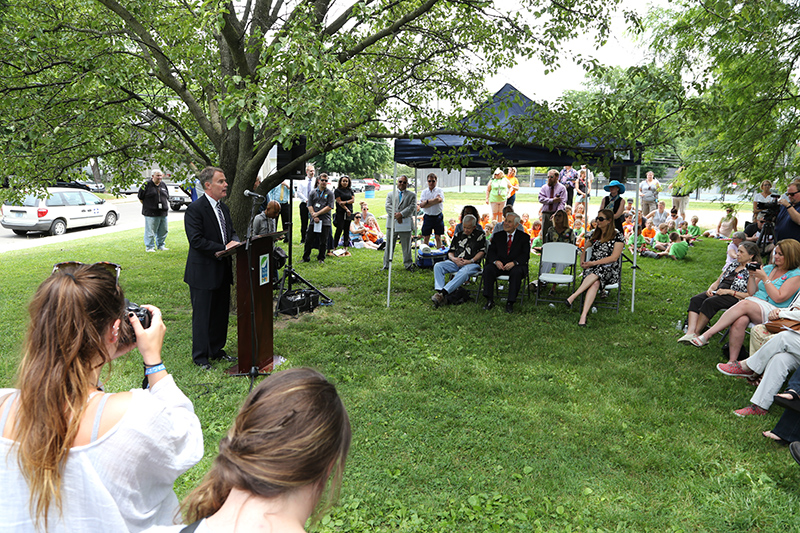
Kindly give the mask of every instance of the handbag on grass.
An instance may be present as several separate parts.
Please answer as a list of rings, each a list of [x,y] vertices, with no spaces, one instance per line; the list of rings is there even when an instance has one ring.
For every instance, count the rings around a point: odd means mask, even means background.
[[[797,331],[800,330],[800,321],[796,320],[783,318],[778,319],[769,321],[764,325],[768,332],[773,333],[778,333],[785,330],[787,328]]]

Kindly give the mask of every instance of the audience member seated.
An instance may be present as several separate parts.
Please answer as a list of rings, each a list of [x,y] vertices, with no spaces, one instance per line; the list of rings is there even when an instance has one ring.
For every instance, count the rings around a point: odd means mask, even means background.
[[[247,398],[227,434],[219,443],[219,453],[200,485],[185,498],[182,505],[184,517],[198,532],[215,533],[234,531],[302,532],[311,517],[311,525],[337,499],[351,442],[351,428],[347,412],[334,386],[316,371],[306,368],[294,368],[275,373],[266,378]],[[180,533],[184,526],[153,528],[146,533]]]
[[[758,324],[766,323],[769,312],[776,308],[785,308],[789,306],[800,287],[800,243],[792,239],[786,239],[777,243],[773,257],[773,264],[751,271],[750,276],[755,278],[758,283],[755,293],[728,309],[706,333],[698,335],[690,341],[697,347],[708,345],[708,338],[730,327],[729,340],[729,362],[737,362],[747,326],[751,323]]]
[[[691,224],[687,228],[688,234],[695,238],[695,239],[701,236],[702,232],[701,228],[698,225],[699,217],[695,216],[691,216]]]
[[[666,251],[669,247],[669,238],[668,227],[667,223],[663,223],[658,226],[658,231],[654,237],[652,243],[653,249],[661,252]]]
[[[775,395],[773,401],[786,408],[785,409],[777,424],[772,431],[764,431],[762,435],[782,444],[792,443],[792,447],[796,448],[794,443],[800,441],[800,372],[795,371],[789,380],[786,391]],[[794,450],[792,456],[796,456]]]
[[[573,224],[573,231],[576,238],[582,235],[584,231],[583,226],[583,222],[581,218],[576,218]]]
[[[190,400],[182,393],[162,363],[161,349],[166,329],[158,307],[144,306],[151,314],[151,325],[145,330],[136,315],[127,316],[124,294],[118,285],[119,267],[109,263],[83,264],[71,262],[56,265],[52,275],[40,285],[29,307],[31,319],[17,376],[18,390],[0,389],[0,456],[0,484],[4,493],[0,506],[3,526],[13,531],[140,531],[152,526],[171,524],[179,505],[173,489],[175,480],[203,457],[203,440],[201,427]],[[130,351],[137,346],[144,364],[148,388],[118,393],[104,393],[99,381],[104,365]]]
[[[629,214],[624,215],[623,228],[623,238],[627,240],[627,239],[632,233],[634,228],[633,215],[629,213]]]
[[[523,213],[522,216],[522,224],[526,232],[529,236],[532,236],[532,221],[531,221],[528,213]]]
[[[483,310],[491,310],[494,306],[494,300],[495,282],[498,276],[505,275],[509,276],[508,298],[505,310],[509,313],[513,313],[513,306],[517,299],[523,278],[527,272],[530,255],[530,241],[526,233],[519,229],[521,217],[517,214],[512,212],[507,215],[503,223],[504,232],[491,239],[487,252],[487,259],[485,263],[483,274],[483,292],[487,302],[484,306]]]
[[[676,231],[669,234],[670,243],[666,251],[656,254],[657,258],[668,257],[674,260],[681,260],[685,258],[688,253],[689,244],[681,239],[679,234]]]
[[[376,250],[385,248],[385,244],[379,245],[372,242],[368,237],[368,230],[362,223],[362,214],[356,214],[350,225],[349,233],[350,241],[354,248],[364,249],[364,248]]]
[[[763,213],[759,213],[755,222],[747,225],[744,232],[748,241],[759,243],[765,222],[765,217]],[[764,255],[769,255],[774,247],[774,235],[770,234],[763,239],[763,244]]]
[[[484,214],[480,219],[480,225],[485,229],[487,224],[490,222],[490,215],[488,214]]]
[[[629,251],[634,254],[643,253],[641,252],[647,251],[647,244],[646,240],[642,234],[643,230],[640,226],[638,229],[638,236],[631,233],[627,241]]]
[[[703,233],[703,237],[710,237],[720,239],[730,238],[731,234],[738,230],[738,220],[735,215],[732,207],[729,206],[725,208],[726,215],[721,218],[715,231],[710,230]]]
[[[613,221],[613,212],[608,209],[602,209],[597,217],[597,229],[593,231],[587,246],[592,246],[592,256],[590,261],[585,260],[585,252],[580,264],[583,269],[583,281],[577,290],[565,300],[567,307],[571,308],[574,302],[581,294],[585,292],[584,304],[578,324],[585,327],[588,314],[599,291],[605,290],[605,286],[619,282],[621,273],[620,266],[618,262],[624,247],[624,243],[621,233],[614,228]]]
[[[493,222],[489,221],[486,225],[484,229],[485,236],[487,241],[491,241],[491,238],[494,233],[494,230],[497,225]],[[498,226],[502,228],[502,225]]]
[[[456,226],[454,234],[462,231],[463,229],[462,221],[466,215],[470,214],[474,216],[479,220],[483,220],[476,207],[471,205],[465,205],[462,209],[459,216],[459,222]],[[485,225],[483,222],[478,223],[481,227],[483,229]],[[484,216],[488,222],[489,215],[484,215]]]
[[[573,230],[567,224],[567,213],[563,210],[559,210],[552,216],[553,224],[548,230],[543,240],[543,244],[550,243],[566,243],[575,244],[575,238]],[[541,264],[541,269],[540,273],[549,273],[555,267],[555,274],[561,274],[570,264],[560,263],[543,262]],[[556,284],[553,284],[548,295],[555,296]],[[537,253],[541,253],[541,248],[537,250]]]
[[[727,264],[718,278],[709,287],[705,292],[698,294],[691,298],[689,303],[686,334],[680,338],[677,342],[689,345],[694,337],[703,332],[708,323],[719,311],[728,309],[745,298],[754,294],[756,289],[756,279],[750,277],[750,271],[747,267],[748,263],[759,262],[758,250],[754,243],[744,242],[738,247],[736,264]]]
[[[665,204],[663,201],[659,201],[657,205],[657,209],[649,212],[646,216],[646,219],[651,220],[656,228],[660,226],[660,224],[665,223],[668,221],[670,213],[665,209]]]
[[[503,220],[510,213],[514,212],[513,206],[507,204],[502,210]],[[503,231],[503,223],[499,224],[495,224],[492,231],[489,235]],[[524,225],[520,222],[517,229],[522,230],[520,231],[525,231]]]
[[[457,224],[457,223],[456,219],[452,218],[448,220],[448,227],[446,231],[447,236],[451,239],[454,237]]]
[[[679,215],[678,213],[678,209],[674,206],[670,211],[670,216],[668,220],[666,221],[672,221],[674,222],[676,227],[678,227],[683,220]]]
[[[738,249],[741,243],[745,241],[747,236],[742,232],[736,232],[732,234],[732,239],[728,246],[726,250],[726,260],[723,268],[730,264],[737,264],[737,259]]]
[[[476,218],[472,215],[465,215],[462,231],[456,234],[451,244],[448,254],[448,259],[434,264],[435,294],[431,297],[436,308],[450,302],[449,297],[472,276],[479,274],[481,269],[480,264],[485,254],[487,243],[483,231],[478,224]],[[445,278],[448,273],[455,274],[450,281],[446,283]]]
[[[597,227],[597,221],[595,217],[594,219],[590,220],[588,226],[580,237],[576,240],[576,244],[580,250],[585,249],[586,241],[587,238],[591,238],[591,236]]]
[[[645,227],[642,231],[642,236],[644,237],[647,244],[651,245],[653,240],[656,235],[656,230],[654,229],[652,220],[646,220]]]
[[[716,366],[721,373],[731,376],[748,378],[752,379],[761,374],[760,381],[755,392],[751,398],[751,405],[733,412],[739,416],[760,415],[766,415],[773,402],[773,397],[778,392],[790,373],[800,366],[800,335],[792,331],[785,331],[772,336],[756,353],[744,360],[731,363],[721,363]],[[770,320],[781,318],[800,320],[800,310],[792,309],[772,310],[769,315]]]
[[[542,229],[542,224],[540,220],[534,220],[532,223],[531,237],[535,238],[540,236]]]

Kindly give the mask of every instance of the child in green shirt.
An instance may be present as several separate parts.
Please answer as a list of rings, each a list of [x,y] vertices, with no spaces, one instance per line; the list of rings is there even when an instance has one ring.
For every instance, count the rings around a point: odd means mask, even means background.
[[[669,237],[667,231],[669,226],[665,223],[661,223],[658,227],[658,231],[653,239],[652,245],[654,249],[661,252],[665,252],[669,247]]]
[[[700,236],[702,232],[701,228],[697,226],[699,219],[696,215],[691,218],[691,225],[688,226],[687,230],[689,235],[696,238]]]
[[[662,256],[666,256],[676,260],[681,260],[686,257],[689,247],[688,243],[682,240],[681,239],[679,233],[674,232],[669,235],[670,243],[668,250],[657,255]]]

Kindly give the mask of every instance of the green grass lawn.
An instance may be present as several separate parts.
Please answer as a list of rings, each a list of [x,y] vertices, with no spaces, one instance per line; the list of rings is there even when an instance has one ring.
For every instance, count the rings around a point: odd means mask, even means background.
[[[778,421],[780,407],[767,417],[737,418],[731,411],[747,405],[753,388],[714,370],[721,359],[717,340],[704,350],[677,344],[676,323],[684,316],[689,297],[705,289],[718,274],[724,259],[725,243],[703,239],[684,262],[642,259],[636,280],[636,311],[630,313],[631,271],[625,264],[622,312],[602,310],[589,316],[589,328],[577,328],[578,312],[525,301],[511,317],[498,308],[486,313],[475,303],[432,309],[432,271],[409,274],[395,264],[390,309],[386,308],[386,272],[380,272],[381,252],[355,250],[349,258],[329,258],[325,265],[295,263],[299,273],[333,298],[334,304],[296,318],[279,318],[275,323],[275,353],[288,358],[287,366],[314,366],[336,383],[351,416],[354,436],[340,504],[315,528],[320,531],[452,532],[519,531],[798,531],[800,470],[787,451],[759,435]],[[163,355],[166,366],[193,402],[205,430],[206,457],[176,483],[179,496],[185,495],[203,475],[247,391],[247,380],[227,377],[219,367],[208,374],[192,366],[189,292],[182,280],[187,245],[181,223],[173,223],[168,239],[169,252],[144,253],[140,229],[2,254],[0,300],[0,387],[12,386],[27,321],[26,304],[58,260],[113,261],[123,265],[121,283],[130,300],[160,306],[168,329]],[[105,379],[107,390],[125,390],[141,384],[141,359],[136,352],[115,362]],[[236,315],[231,320],[228,353],[236,354]],[[380,216],[385,193],[369,203]]]

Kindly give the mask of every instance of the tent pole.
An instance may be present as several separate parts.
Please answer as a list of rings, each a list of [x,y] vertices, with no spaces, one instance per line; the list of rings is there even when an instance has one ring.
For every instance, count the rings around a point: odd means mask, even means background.
[[[635,299],[636,284],[637,262],[638,258],[637,241],[639,233],[639,195],[640,175],[641,165],[636,165],[636,188],[634,192],[635,194],[635,218],[633,239],[634,239],[633,265],[631,303],[631,313],[634,313]]]
[[[389,267],[388,271],[387,292],[386,304],[388,309],[390,306],[390,299],[392,279],[392,268],[395,243],[395,233],[394,235],[395,219],[393,215],[388,217],[387,224],[387,244],[389,254],[388,259],[388,263]],[[393,171],[393,201],[392,214],[396,213],[398,203],[396,191],[397,175],[397,163],[395,160]]]

